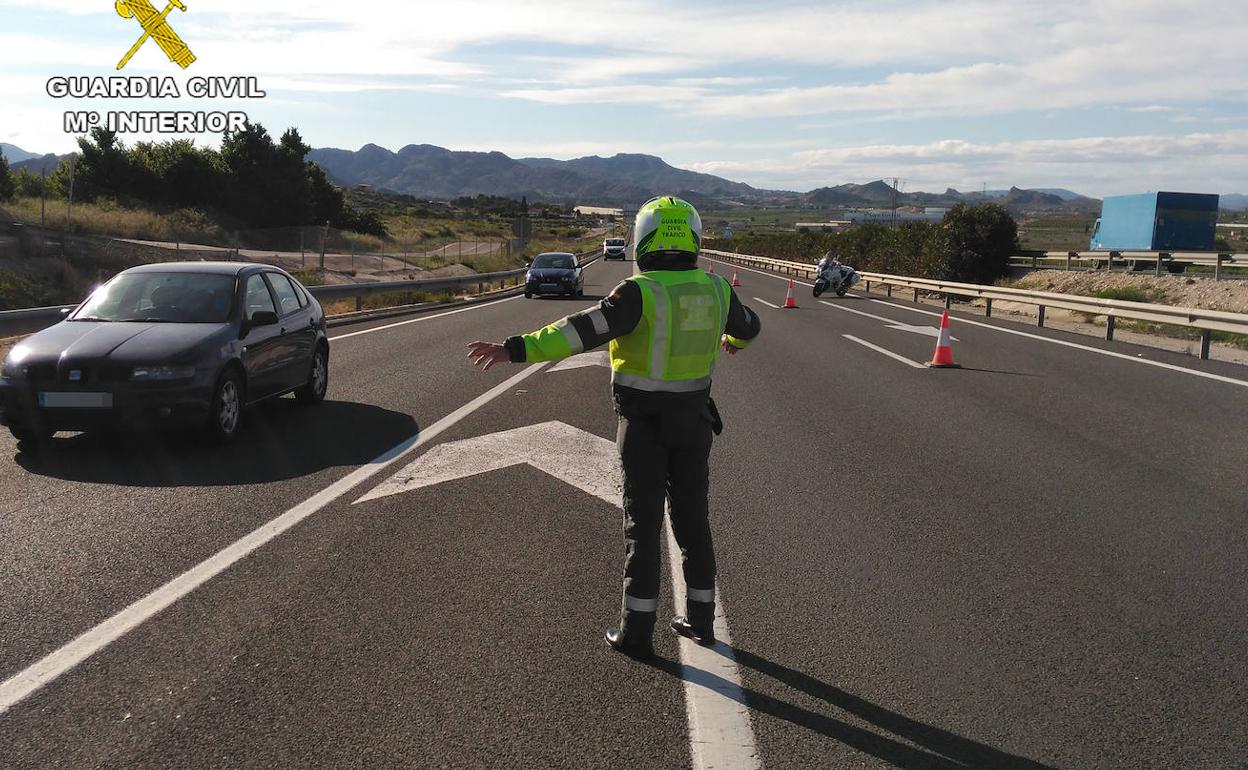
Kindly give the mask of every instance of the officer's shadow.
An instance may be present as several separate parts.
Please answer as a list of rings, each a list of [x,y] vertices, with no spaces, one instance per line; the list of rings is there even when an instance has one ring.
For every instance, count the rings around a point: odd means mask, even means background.
[[[893,712],[812,677],[739,648],[729,648],[719,642],[714,649],[722,654],[732,651],[737,663],[827,703],[921,748],[915,747],[886,736],[743,687],[736,699],[749,709],[781,719],[832,739],[898,767],[913,770],[932,768],[953,770],[982,769],[1055,770],[1050,766],[1005,752]],[[652,667],[674,676],[733,697],[738,690],[720,676],[695,667],[685,670],[681,663],[661,658],[653,658]]]

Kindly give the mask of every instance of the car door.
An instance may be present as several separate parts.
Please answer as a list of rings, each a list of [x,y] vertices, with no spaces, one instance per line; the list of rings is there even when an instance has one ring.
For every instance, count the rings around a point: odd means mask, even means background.
[[[267,272],[265,274],[277,303],[279,318],[279,330],[281,335],[278,378],[280,382],[278,389],[287,390],[301,386],[308,381],[316,336],[316,329],[311,310],[303,296],[283,273]]]
[[[278,317],[277,307],[268,284],[259,272],[247,277],[244,287],[244,328],[248,331],[243,338],[242,359],[247,377],[248,400],[253,401],[275,393],[281,384],[280,373],[283,341],[280,324],[257,325],[251,322],[257,312],[269,312]]]

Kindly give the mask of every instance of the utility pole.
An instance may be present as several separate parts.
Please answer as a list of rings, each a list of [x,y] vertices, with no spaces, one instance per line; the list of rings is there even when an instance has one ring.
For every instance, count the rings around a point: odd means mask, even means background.
[[[896,177],[893,177],[893,229],[897,230],[897,186],[901,184],[901,180]]]
[[[41,227],[46,227],[46,182],[47,172],[46,167],[41,167],[41,186],[40,190],[41,204]]]
[[[326,220],[322,234],[320,254],[320,261],[319,265],[322,272],[325,268],[325,262],[326,244],[329,226],[329,220]]]
[[[70,178],[68,196],[68,200],[66,224],[66,229],[67,233],[72,220],[72,208],[74,191],[75,173],[75,164],[76,156],[70,156]]]
[[[75,170],[75,162],[76,156],[71,155],[70,160],[70,181],[68,198],[67,213],[62,243],[62,258],[68,256],[66,252],[69,235],[69,231],[72,221],[72,208],[74,188]]]

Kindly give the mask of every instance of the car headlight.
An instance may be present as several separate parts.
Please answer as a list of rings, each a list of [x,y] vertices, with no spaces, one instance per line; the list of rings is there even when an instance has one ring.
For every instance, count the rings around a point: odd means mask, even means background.
[[[16,345],[9,353],[3,363],[3,375],[7,377],[20,377],[25,375],[26,367],[22,364],[29,356],[31,349],[25,345]]]
[[[146,367],[137,367],[132,371],[131,380],[138,381],[162,381],[188,379],[194,376],[196,370],[194,366],[150,366]]]

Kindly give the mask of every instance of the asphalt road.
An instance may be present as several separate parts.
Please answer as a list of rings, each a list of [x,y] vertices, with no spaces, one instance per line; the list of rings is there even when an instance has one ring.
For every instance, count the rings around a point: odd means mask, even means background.
[[[590,472],[615,433],[605,367],[470,369],[464,343],[534,329],[589,301],[512,299],[456,311],[335,329],[328,402],[309,410],[286,400],[253,411],[239,445],[226,451],[180,437],[117,439],[60,434],[51,450],[32,455],[0,440],[0,691],[109,618],[137,611],[140,619],[108,645],[82,641],[91,654],[10,704],[0,699],[0,767],[688,767],[706,739],[689,728],[688,706],[716,696],[663,634],[653,666],[613,655],[600,640],[619,607],[620,513]],[[818,302],[799,284],[799,310],[778,310],[786,284],[776,277],[742,270],[739,296],[763,316],[764,336],[743,354],[721,361],[714,392],[727,425],[713,452],[713,506],[723,608],[739,677],[757,761],[764,767],[1215,768],[1242,766],[1248,753],[1248,582],[1245,575],[1248,372],[1238,367],[954,313],[956,371],[914,368],[932,354],[932,308],[855,296]],[[270,538],[147,615],[131,607],[258,530]],[[599,262],[587,270],[587,294],[606,292],[633,265]],[[511,445],[522,456],[555,458],[547,469],[490,460]],[[397,446],[408,452],[387,465],[377,459]],[[270,523],[295,512],[298,520],[281,532]]]

